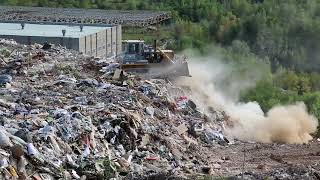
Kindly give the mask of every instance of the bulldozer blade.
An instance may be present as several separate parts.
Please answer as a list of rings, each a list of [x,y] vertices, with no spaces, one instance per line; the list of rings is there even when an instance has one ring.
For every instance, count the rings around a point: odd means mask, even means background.
[[[188,66],[188,63],[186,62],[183,63],[178,65],[175,70],[176,70],[177,76],[184,76],[191,77]]]
[[[189,72],[188,63],[186,62],[182,62],[184,63],[179,63],[167,65],[157,63],[141,64],[123,64],[121,68],[129,72],[135,72],[144,74],[157,77],[173,77],[184,76],[191,77],[190,73]]]

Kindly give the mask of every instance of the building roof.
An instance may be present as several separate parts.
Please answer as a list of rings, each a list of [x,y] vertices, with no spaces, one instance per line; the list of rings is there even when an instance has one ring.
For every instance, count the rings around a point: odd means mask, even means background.
[[[139,27],[147,26],[159,23],[170,18],[170,13],[161,11],[157,12],[151,11],[130,11],[108,10],[91,9],[59,8],[30,7],[12,6],[0,6],[0,21],[5,22],[39,22],[75,24],[96,24],[113,25],[134,26],[141,26]]]
[[[0,35],[21,36],[32,36],[53,37],[63,37],[62,30],[66,30],[65,37],[76,38],[82,37],[91,34],[107,29],[112,27],[92,26],[85,26],[84,25],[82,33],[80,30],[80,26],[59,25],[37,24],[25,24],[24,29],[22,29],[22,27],[20,23],[0,23]]]

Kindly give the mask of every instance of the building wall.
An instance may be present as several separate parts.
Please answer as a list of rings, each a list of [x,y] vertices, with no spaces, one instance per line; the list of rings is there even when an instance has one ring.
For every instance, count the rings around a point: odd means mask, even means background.
[[[111,36],[112,40],[111,39],[112,46],[111,44],[112,48],[112,56],[117,55],[117,26],[113,26],[112,29],[112,38]]]
[[[115,55],[117,56],[121,54],[122,50],[122,29],[120,25],[118,26],[114,26],[93,34],[78,38],[60,37],[51,37],[29,36],[14,36],[0,35],[0,38],[14,39],[19,43],[24,44],[28,44],[28,45],[36,43],[42,44],[46,42],[53,44],[59,44],[69,49],[73,49],[91,56],[106,57],[104,56],[110,57]]]
[[[112,37],[111,39],[112,35],[111,37],[112,32],[111,29],[107,29],[106,32],[106,45],[107,49],[106,52],[107,50],[107,55],[108,57],[112,56],[112,45],[111,47],[112,43]]]
[[[123,26],[119,25],[117,27],[117,55],[120,55],[122,52],[122,27]]]
[[[86,47],[85,45],[86,53],[85,54],[91,55],[91,47],[92,49],[91,45],[91,41],[90,36],[85,36],[84,39],[85,37],[85,41]]]
[[[79,51],[80,46],[79,45],[79,38],[68,38],[68,45],[66,47],[69,49],[71,49]]]
[[[4,35],[0,35],[0,38],[11,39],[13,39],[19,43],[24,44],[29,44],[28,41],[29,37],[23,36],[16,36]]]
[[[91,54],[89,55],[96,56],[97,54],[97,50],[96,52],[97,49],[96,44],[97,40],[96,42],[97,39],[96,34],[97,36],[96,32],[95,34],[91,34],[90,36],[91,42]]]
[[[63,46],[66,46],[66,48],[71,49],[73,49],[79,51],[79,40],[78,38],[60,37],[49,37],[31,36],[16,36],[4,35],[0,35],[0,38],[13,39],[19,43],[24,44],[30,45],[36,43],[40,44],[44,44],[46,42],[53,44],[59,44]]]
[[[81,49],[83,50],[79,52],[85,52],[85,54],[93,56],[104,57],[106,56],[107,51],[107,47],[106,38],[107,38],[105,29],[102,31],[86,36],[82,38],[80,38],[79,43],[79,49]]]
[[[98,57],[105,57],[106,55],[106,31],[101,31],[97,33],[97,53]]]
[[[81,37],[80,39],[79,37],[79,52],[86,53],[86,38],[85,37]]]

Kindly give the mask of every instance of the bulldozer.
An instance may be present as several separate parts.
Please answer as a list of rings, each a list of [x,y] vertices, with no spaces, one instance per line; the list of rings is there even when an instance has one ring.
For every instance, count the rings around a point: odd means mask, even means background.
[[[132,71],[144,73],[147,73],[154,76],[169,77],[186,76],[190,76],[188,65],[187,61],[185,56],[180,58],[176,57],[172,50],[160,49],[157,45],[156,39],[153,46],[144,44],[146,43],[142,40],[123,40],[122,45],[123,53],[120,59],[121,69],[128,71]]]

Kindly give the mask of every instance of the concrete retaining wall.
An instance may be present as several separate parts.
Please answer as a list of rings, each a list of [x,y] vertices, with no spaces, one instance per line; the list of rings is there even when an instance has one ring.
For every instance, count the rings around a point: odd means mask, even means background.
[[[29,36],[18,36],[0,35],[0,38],[13,39],[19,43],[28,45],[36,43],[42,44],[46,42],[53,44],[59,44],[69,49],[73,49],[91,56],[105,57],[106,56],[108,57],[116,55],[117,56],[122,53],[122,30],[121,25],[117,26],[114,26],[99,32],[82,37],[78,38],[60,37],[51,37]]]

